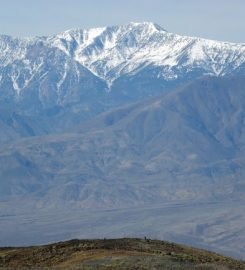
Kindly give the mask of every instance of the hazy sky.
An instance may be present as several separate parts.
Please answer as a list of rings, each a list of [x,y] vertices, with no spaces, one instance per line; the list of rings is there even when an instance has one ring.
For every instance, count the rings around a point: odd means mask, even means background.
[[[169,31],[185,35],[198,36],[206,38],[239,42],[245,42],[245,0],[0,0],[0,33],[18,36],[48,35],[57,33],[72,28],[87,28],[99,26],[124,24],[133,21],[152,21],[157,23]]]

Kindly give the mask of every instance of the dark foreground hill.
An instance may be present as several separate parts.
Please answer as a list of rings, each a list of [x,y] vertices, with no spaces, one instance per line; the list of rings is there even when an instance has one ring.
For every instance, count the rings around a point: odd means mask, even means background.
[[[19,248],[0,248],[0,269],[177,269],[199,269],[212,270],[245,269],[245,262],[236,260],[214,253],[168,242],[146,239],[136,239],[122,238],[124,239],[82,240],[74,240],[42,246]]]

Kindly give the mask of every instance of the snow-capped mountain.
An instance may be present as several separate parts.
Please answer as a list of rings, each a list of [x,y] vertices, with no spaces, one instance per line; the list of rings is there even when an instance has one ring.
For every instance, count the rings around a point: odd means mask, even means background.
[[[0,36],[0,56],[1,78],[3,80],[4,75],[2,70],[12,64],[11,72],[5,75],[10,76],[13,87],[18,93],[26,88],[36,79],[36,75],[45,67],[50,60],[50,54],[55,53],[55,68],[57,71],[57,76],[53,83],[56,84],[55,88],[59,89],[65,81],[71,69],[71,63],[76,63],[85,67],[95,75],[106,81],[108,86],[111,86],[114,81],[122,76],[127,75],[132,76],[141,72],[148,67],[151,66],[156,68],[154,76],[167,80],[175,80],[184,73],[196,70],[203,74],[223,76],[239,70],[245,63],[245,44],[237,44],[176,35],[168,32],[156,24],[146,22],[142,23],[131,23],[127,25],[91,29],[87,30],[75,29],[69,30],[52,37],[28,38],[19,39],[6,36]],[[74,79],[80,76],[79,69],[75,66],[72,71],[74,74]],[[49,70],[39,74],[41,80],[48,75]]]
[[[87,30],[73,29],[51,37],[15,38],[8,36],[0,36],[0,102],[1,108],[30,117],[39,117],[44,127],[42,133],[69,128],[75,123],[80,122],[108,109],[159,94],[183,83],[204,75],[221,76],[243,73],[245,69],[245,44],[238,44],[208,40],[197,38],[181,36],[168,32],[157,24],[146,22],[141,23],[132,23],[125,25],[91,29]]]
[[[167,80],[171,80],[178,77],[178,73],[175,69],[176,67],[179,72],[183,69],[190,70],[194,68],[202,68],[206,74],[217,75],[225,75],[233,71],[244,63],[245,59],[245,44],[234,44],[226,42],[222,42],[182,36],[168,32],[156,24],[150,23],[130,23],[129,25],[104,28],[100,28],[87,30],[73,30],[67,31],[50,39],[51,45],[59,48],[67,54],[73,56],[76,61],[85,66],[99,76],[109,82],[112,82],[119,77],[125,74],[132,73],[137,73],[141,70],[150,65],[165,67],[157,76],[162,76]]]
[[[73,127],[79,123],[109,109],[160,94],[175,87],[204,75],[222,76],[234,74],[244,73],[245,63],[245,45],[214,41],[197,38],[185,37],[170,33],[154,23],[131,23],[127,25],[91,29],[87,30],[75,29],[50,37],[16,38],[4,35],[0,37],[0,121],[1,129],[9,132],[0,135],[0,142],[5,142],[14,138],[47,134],[55,132],[62,132]]]
[[[131,23],[127,25],[84,30],[74,29],[50,37],[16,38],[0,35],[0,239],[0,243],[33,244],[37,241],[53,240],[69,237],[96,237],[96,227],[100,233],[124,233],[124,229],[160,237],[165,236],[187,242],[204,243],[207,238],[207,245],[229,252],[234,251],[241,257],[244,253],[244,230],[245,128],[245,44],[236,44],[175,35],[152,23]],[[57,216],[61,222],[56,230],[52,223],[57,223]],[[187,205],[184,212],[182,208],[171,208],[183,204]],[[132,223],[126,223],[125,216],[132,217]],[[122,209],[132,209],[131,213],[125,215]],[[122,223],[116,231],[114,224]],[[142,219],[134,220],[137,215]]]

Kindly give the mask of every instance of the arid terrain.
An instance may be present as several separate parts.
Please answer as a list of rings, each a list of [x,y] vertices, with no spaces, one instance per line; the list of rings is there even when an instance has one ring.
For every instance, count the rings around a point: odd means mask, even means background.
[[[43,246],[12,248],[8,247],[0,249],[0,269],[126,269],[187,269],[220,270],[237,269],[245,269],[245,262],[235,260],[229,257],[225,257],[221,255],[203,250],[189,247],[168,242],[148,239],[123,238],[121,239],[82,240],[73,240],[51,244]]]

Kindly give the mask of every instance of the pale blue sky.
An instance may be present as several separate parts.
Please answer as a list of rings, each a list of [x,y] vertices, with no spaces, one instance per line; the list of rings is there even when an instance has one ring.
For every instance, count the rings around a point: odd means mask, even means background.
[[[133,21],[152,21],[157,23],[169,31],[185,35],[198,36],[206,38],[238,42],[245,42],[245,0],[125,0],[121,1],[113,0],[0,0],[0,33],[18,36],[48,35],[57,33],[72,28],[87,28],[99,26],[124,24]]]

